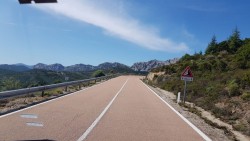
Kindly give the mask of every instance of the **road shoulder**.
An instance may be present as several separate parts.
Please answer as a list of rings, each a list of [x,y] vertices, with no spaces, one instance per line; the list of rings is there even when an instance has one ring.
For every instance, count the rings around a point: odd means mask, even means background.
[[[163,90],[159,88],[154,88],[156,87],[149,86],[153,91],[165,101],[169,104],[177,111],[183,116],[187,119],[213,140],[220,141],[229,141],[233,140],[227,137],[229,136],[225,134],[224,130],[216,128],[206,123],[202,118],[197,115],[193,113],[188,111],[188,109],[182,107],[178,104],[175,102],[176,98],[174,94],[170,92]]]

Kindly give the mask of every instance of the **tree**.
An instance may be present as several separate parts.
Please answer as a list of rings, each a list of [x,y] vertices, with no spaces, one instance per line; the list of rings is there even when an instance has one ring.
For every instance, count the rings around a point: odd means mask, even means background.
[[[217,49],[218,52],[225,51],[229,52],[229,50],[230,50],[228,45],[228,41],[223,41],[219,43],[218,42]]]
[[[243,69],[245,69],[249,67],[250,67],[249,64],[250,66],[250,60],[249,62],[250,58],[250,41],[249,43],[242,46],[236,53],[236,54],[235,58],[237,63],[237,67],[239,67]]]
[[[229,38],[228,42],[230,51],[232,52],[236,52],[238,49],[242,44],[242,42],[240,38],[240,33],[238,29],[236,28],[238,27],[236,27],[232,34]]]
[[[185,56],[181,56],[183,57],[179,60],[186,61],[193,59],[192,58],[192,56],[188,54],[183,55]]]
[[[91,75],[94,77],[98,77],[105,76],[105,75],[102,70],[98,70],[96,71]]]
[[[217,52],[218,51],[217,48],[217,42],[215,34],[212,38],[211,42],[209,43],[207,48],[205,52],[207,54],[212,54]]]

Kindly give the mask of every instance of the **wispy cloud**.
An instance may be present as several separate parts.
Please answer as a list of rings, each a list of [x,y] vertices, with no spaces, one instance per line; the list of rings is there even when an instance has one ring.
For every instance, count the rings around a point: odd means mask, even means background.
[[[201,12],[221,12],[226,11],[225,7],[220,6],[216,5],[204,5],[206,6],[198,5],[186,5],[183,7],[189,10]]]
[[[193,40],[194,38],[195,40],[195,35],[191,33],[185,28],[183,28],[181,32],[181,33],[185,38]]]
[[[145,48],[154,50],[172,52],[187,52],[189,49],[185,43],[181,43],[175,42],[165,37],[161,37],[157,31],[157,28],[148,26],[142,23],[136,19],[131,17],[126,10],[126,8],[115,0],[107,0],[103,3],[99,3],[104,1],[94,0],[64,0],[66,1],[59,0],[57,4],[52,4],[35,6],[45,11],[49,11],[51,13],[62,15],[73,19],[93,25],[103,29],[110,36],[114,36],[130,42],[138,45]],[[119,8],[113,8],[117,6]]]

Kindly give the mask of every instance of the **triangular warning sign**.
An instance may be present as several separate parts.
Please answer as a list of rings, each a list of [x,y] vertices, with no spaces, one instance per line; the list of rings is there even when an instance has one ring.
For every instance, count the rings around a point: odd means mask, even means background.
[[[184,77],[193,77],[193,75],[189,66],[187,67],[186,67],[181,76]]]

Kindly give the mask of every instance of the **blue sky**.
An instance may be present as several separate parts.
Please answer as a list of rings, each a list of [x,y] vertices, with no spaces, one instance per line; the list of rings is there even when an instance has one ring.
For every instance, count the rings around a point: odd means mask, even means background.
[[[250,9],[249,11],[250,4],[249,0],[143,0],[58,0],[58,4],[45,4],[19,5],[18,0],[0,0],[0,64],[7,64],[24,63],[30,65],[38,63],[45,63],[47,64],[60,63],[66,66],[81,63],[95,65],[105,62],[119,62],[127,65],[131,65],[135,62],[142,61],[148,61],[153,59],[164,60],[182,56],[186,53],[192,54],[206,49],[208,43],[215,34],[219,42],[228,38],[234,28],[237,26],[241,33],[242,38],[250,37]]]

